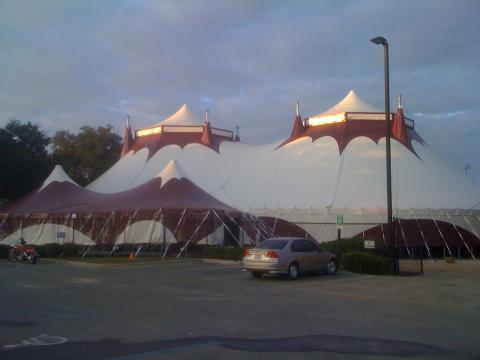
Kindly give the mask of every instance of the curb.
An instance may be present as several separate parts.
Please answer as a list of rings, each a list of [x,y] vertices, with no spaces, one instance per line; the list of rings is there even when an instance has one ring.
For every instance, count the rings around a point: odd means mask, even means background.
[[[229,260],[220,259],[202,258],[202,261],[205,263],[223,265],[241,265],[241,261]]]

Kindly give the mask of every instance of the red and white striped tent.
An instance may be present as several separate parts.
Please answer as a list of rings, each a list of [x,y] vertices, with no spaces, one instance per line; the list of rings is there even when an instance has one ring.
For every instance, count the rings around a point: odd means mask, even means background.
[[[298,112],[294,119],[290,136],[268,144],[256,145],[243,143],[230,131],[213,126],[207,116],[205,121],[194,115],[186,106],[182,106],[175,114],[156,124],[136,131],[134,137],[130,126],[126,130],[125,141],[120,160],[84,190],[113,197],[146,186],[173,160],[188,175],[188,179],[218,201],[234,209],[266,219],[274,233],[280,228],[280,224],[296,224],[295,231],[311,235],[319,241],[333,240],[337,235],[337,216],[343,219],[342,236],[378,237],[386,240],[385,115],[383,111],[367,103],[352,91],[335,106],[319,114],[303,118]],[[434,247],[442,247],[452,254],[460,248],[473,256],[475,248],[480,247],[480,188],[477,183],[455,170],[433,151],[417,131],[414,120],[404,116],[404,110],[400,107],[391,114],[392,129],[392,169],[394,212],[396,218],[398,243],[406,248],[422,246],[428,253]],[[244,238],[254,242],[256,236],[250,230]]]

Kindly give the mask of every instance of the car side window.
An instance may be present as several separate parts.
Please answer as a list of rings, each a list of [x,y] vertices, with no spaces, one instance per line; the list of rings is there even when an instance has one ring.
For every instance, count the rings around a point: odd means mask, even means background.
[[[302,252],[302,240],[296,240],[292,242],[291,247],[291,251],[294,252]]]
[[[310,241],[308,240],[304,240],[304,244],[305,250],[303,251],[308,252],[314,252],[318,251],[318,249],[316,245]]]
[[[324,250],[317,242],[310,240],[309,241],[309,242],[313,248],[313,251],[320,252],[320,253],[324,252]]]

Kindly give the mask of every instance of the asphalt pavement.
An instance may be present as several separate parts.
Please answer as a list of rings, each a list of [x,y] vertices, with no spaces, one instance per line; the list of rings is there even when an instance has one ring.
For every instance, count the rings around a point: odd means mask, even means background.
[[[175,262],[115,265],[93,265],[44,260],[35,265],[14,264],[0,260],[0,359],[293,359],[374,359],[397,358],[430,359],[478,359],[480,355],[478,332],[480,328],[480,273],[475,271],[463,272],[428,272],[423,276],[399,277],[356,275],[340,271],[336,276],[312,275],[291,281],[276,277],[254,279],[237,265],[204,263],[199,260]]]

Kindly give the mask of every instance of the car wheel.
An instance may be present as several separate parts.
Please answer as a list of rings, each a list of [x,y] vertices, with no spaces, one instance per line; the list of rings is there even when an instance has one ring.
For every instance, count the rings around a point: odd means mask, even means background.
[[[254,278],[258,279],[262,277],[263,274],[260,272],[252,271],[251,274]]]
[[[337,272],[338,268],[338,261],[335,259],[331,259],[328,263],[326,269],[326,273],[329,275],[333,275]]]
[[[287,277],[292,280],[297,279],[299,275],[299,267],[297,263],[291,263],[288,268],[287,271]]]

